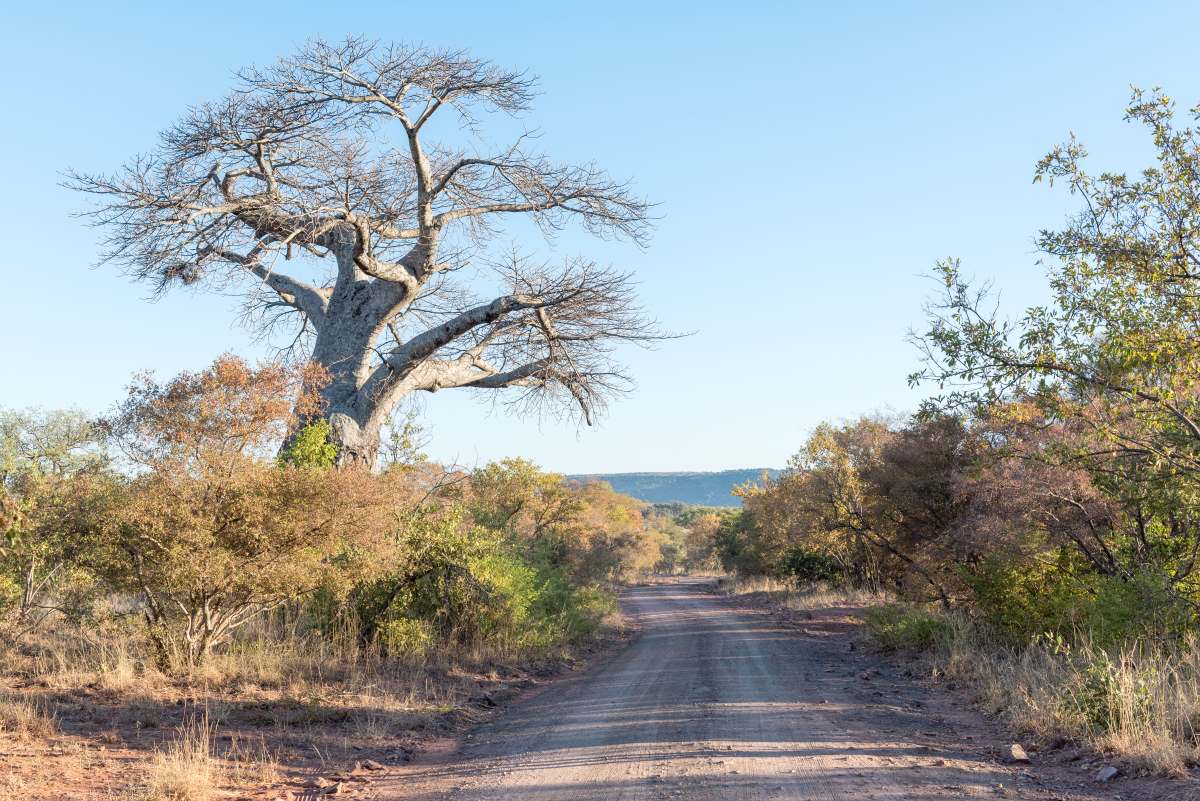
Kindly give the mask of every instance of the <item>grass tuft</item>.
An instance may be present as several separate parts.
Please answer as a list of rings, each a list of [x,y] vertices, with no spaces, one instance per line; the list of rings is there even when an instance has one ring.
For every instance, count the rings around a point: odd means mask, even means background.
[[[209,801],[215,796],[220,778],[220,768],[211,751],[212,730],[207,718],[196,718],[181,726],[174,739],[166,748],[155,753],[147,766],[138,797],[140,801]]]
[[[57,733],[58,727],[54,716],[41,703],[18,694],[0,692],[0,733],[33,738],[47,738]]]

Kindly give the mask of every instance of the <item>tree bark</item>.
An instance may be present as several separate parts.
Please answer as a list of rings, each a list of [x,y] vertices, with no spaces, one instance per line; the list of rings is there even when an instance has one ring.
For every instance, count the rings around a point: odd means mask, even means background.
[[[362,424],[348,414],[336,411],[328,416],[331,427],[333,440],[338,449],[336,464],[339,468],[358,468],[372,470],[377,466],[381,443],[381,423],[372,419]]]

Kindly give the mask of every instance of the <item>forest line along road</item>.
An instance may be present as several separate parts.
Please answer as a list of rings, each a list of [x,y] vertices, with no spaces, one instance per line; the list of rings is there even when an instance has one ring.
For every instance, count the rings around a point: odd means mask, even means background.
[[[853,625],[845,610],[819,610],[797,627],[764,610],[748,607],[717,593],[711,581],[678,579],[625,590],[621,604],[641,629],[635,641],[615,656],[515,703],[490,722],[475,729],[458,752],[427,765],[418,764],[378,785],[376,797],[393,801],[656,801],[663,798],[702,801],[940,801],[965,798],[996,798],[1078,800],[1113,797],[1111,788],[1029,764],[1006,764],[998,755],[1003,743],[978,715],[953,705],[939,693],[897,674],[896,666],[853,646]]]

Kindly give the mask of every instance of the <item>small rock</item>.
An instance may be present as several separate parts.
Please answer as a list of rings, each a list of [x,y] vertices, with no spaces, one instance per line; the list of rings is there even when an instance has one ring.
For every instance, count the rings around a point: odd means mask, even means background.
[[[327,788],[333,785],[333,782],[326,778],[317,776],[309,779],[305,782],[305,786],[311,788],[322,789]]]
[[[346,785],[342,782],[339,781],[326,788],[322,792],[326,795],[336,795],[343,794],[346,790]]]
[[[1107,782],[1113,779],[1119,774],[1119,770],[1114,766],[1109,765],[1101,768],[1097,771],[1094,777],[1097,782]]]
[[[361,766],[365,769],[372,771],[380,771],[384,769],[384,766],[380,763],[372,759],[362,760]]]
[[[1011,757],[1014,762],[1029,763],[1030,759],[1023,747],[1019,744],[1015,743],[1011,745],[1010,750]]]

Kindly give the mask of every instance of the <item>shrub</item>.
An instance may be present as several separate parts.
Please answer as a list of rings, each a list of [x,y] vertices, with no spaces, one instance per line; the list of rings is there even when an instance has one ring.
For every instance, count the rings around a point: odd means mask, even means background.
[[[329,422],[323,418],[307,423],[295,432],[280,454],[280,462],[291,466],[326,468],[334,466],[338,453],[337,445],[332,441],[332,428]]]
[[[932,613],[916,607],[896,604],[868,608],[863,615],[866,634],[876,645],[885,650],[900,650],[923,651],[930,650],[949,641],[953,631],[952,623],[944,616]]]
[[[331,581],[345,565],[335,558],[352,544],[372,538],[394,503],[382,477],[294,464],[299,460],[315,461],[322,457],[319,425],[301,428],[300,442],[308,448],[283,464],[267,458],[294,422],[294,409],[307,409],[308,400],[295,404],[295,395],[317,381],[309,372],[268,363],[253,369],[234,357],[222,357],[200,373],[185,373],[162,385],[142,376],[130,389],[129,396],[105,425],[125,454],[141,469],[95,503],[104,507],[87,562],[112,590],[139,594],[148,632],[162,670],[194,669],[235,629],[267,610],[300,598]]]
[[[199,667],[212,648],[226,640],[230,632],[263,612],[299,598],[336,579],[339,566],[333,558],[345,545],[347,537],[362,537],[370,531],[372,498],[362,491],[369,476],[247,462],[228,476],[198,477],[157,471],[134,479],[119,491],[106,516],[104,535],[91,558],[92,567],[115,589],[140,595],[148,633],[157,650],[159,666],[165,670]]]
[[[802,583],[834,582],[844,579],[844,573],[838,561],[829,554],[803,547],[794,547],[784,554],[778,569],[783,575],[790,576]]]
[[[53,610],[77,616],[86,611],[89,578],[77,568],[81,549],[87,538],[83,532],[73,530],[64,521],[80,518],[80,484],[104,480],[107,463],[99,432],[81,413],[72,411],[32,411],[14,412],[0,410],[0,626],[9,637],[20,638],[39,626]]]
[[[378,640],[388,653],[397,654],[407,654],[415,656],[424,656],[432,647],[436,640],[433,628],[429,621],[406,617],[394,617],[387,620],[380,625],[378,633]]]
[[[358,586],[352,595],[364,639],[377,641],[389,652],[423,653],[435,643],[466,645],[490,643],[522,647],[544,647],[581,638],[593,632],[600,618],[612,610],[611,596],[597,588],[577,584],[545,548],[525,548],[493,530],[473,524],[462,507],[452,507],[439,513],[429,510],[412,516],[398,535],[397,561],[403,566]]]
[[[1099,647],[1115,646],[1142,638],[1170,639],[1182,636],[1195,623],[1191,610],[1168,586],[1164,575],[1146,569],[1131,576],[1100,575],[1074,562],[1064,549],[1056,559],[1043,561],[989,558],[963,576],[970,589],[973,610],[998,635],[1013,645],[1025,644],[1048,631],[1076,638],[1083,636]]]

